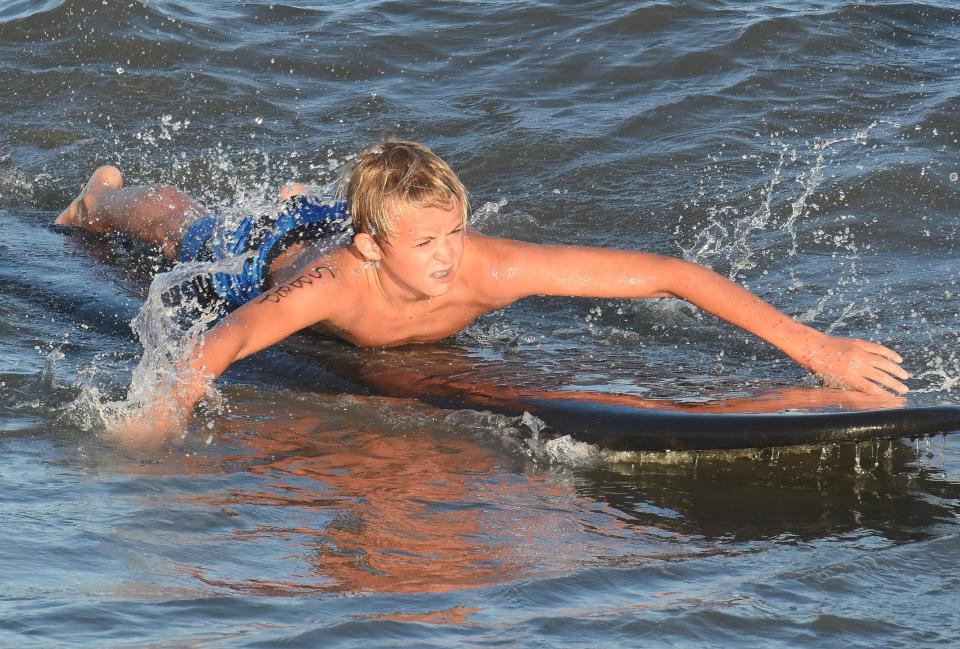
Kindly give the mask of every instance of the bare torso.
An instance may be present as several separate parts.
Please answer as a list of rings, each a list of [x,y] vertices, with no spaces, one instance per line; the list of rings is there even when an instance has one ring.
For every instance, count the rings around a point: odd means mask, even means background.
[[[485,274],[489,274],[489,239],[475,232],[466,239],[463,260],[449,292],[439,297],[398,304],[390,304],[376,288],[375,270],[367,264],[351,245],[329,251],[320,243],[293,245],[278,257],[271,266],[267,282],[267,291],[298,281],[316,269],[330,269],[321,272],[325,282],[336,283],[336,287],[331,286],[331,297],[339,303],[335,315],[314,324],[311,329],[321,333],[336,336],[355,345],[365,347],[387,347],[416,342],[431,342],[446,338],[462,330],[479,316],[509,303],[488,294]]]

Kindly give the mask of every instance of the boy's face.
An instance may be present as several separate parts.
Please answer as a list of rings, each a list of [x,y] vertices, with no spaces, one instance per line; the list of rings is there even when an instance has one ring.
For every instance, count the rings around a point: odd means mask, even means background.
[[[390,236],[390,248],[382,252],[382,268],[395,283],[428,297],[436,297],[446,294],[451,288],[462,259],[465,233],[462,215],[454,206],[442,207],[424,207],[409,205],[402,208],[393,223],[395,233]]]

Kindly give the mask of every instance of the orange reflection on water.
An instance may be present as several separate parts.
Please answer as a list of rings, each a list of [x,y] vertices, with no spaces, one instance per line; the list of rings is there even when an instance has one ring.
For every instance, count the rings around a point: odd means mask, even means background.
[[[314,513],[301,518],[322,521],[317,527],[256,528],[255,536],[309,538],[305,559],[319,578],[319,582],[278,584],[247,581],[234,585],[208,575],[197,575],[206,583],[272,594],[298,594],[310,589],[391,592],[434,592],[486,586],[513,580],[525,574],[529,567],[516,552],[518,538],[537,537],[537,512],[504,508],[504,502],[527,500],[532,485],[539,498],[557,493],[558,487],[544,483],[539,474],[515,474],[498,465],[505,457],[471,440],[422,432],[325,431],[319,417],[299,417],[278,429],[259,423],[251,436],[248,421],[244,443],[252,453],[225,459],[250,465],[248,470],[263,477],[264,489],[233,489],[216,506],[265,508],[293,507]],[[266,538],[254,542],[277,542]]]

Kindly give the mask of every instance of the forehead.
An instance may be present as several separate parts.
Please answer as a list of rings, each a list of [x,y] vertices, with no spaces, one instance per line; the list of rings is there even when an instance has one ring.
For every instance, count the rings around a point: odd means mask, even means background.
[[[463,216],[455,204],[440,206],[421,206],[409,204],[400,207],[391,219],[391,223],[397,236],[402,237],[411,237],[430,236],[440,233],[446,233],[463,224]]]

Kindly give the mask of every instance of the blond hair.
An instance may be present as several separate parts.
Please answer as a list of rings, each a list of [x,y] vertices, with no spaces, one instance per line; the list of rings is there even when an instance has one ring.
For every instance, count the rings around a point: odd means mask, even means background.
[[[346,193],[347,206],[355,233],[367,233],[383,248],[389,247],[389,236],[396,234],[392,221],[401,209],[407,206],[453,208],[462,213],[465,223],[469,207],[465,188],[449,166],[425,146],[411,141],[387,141],[369,147],[358,154],[350,169],[350,175]]]

